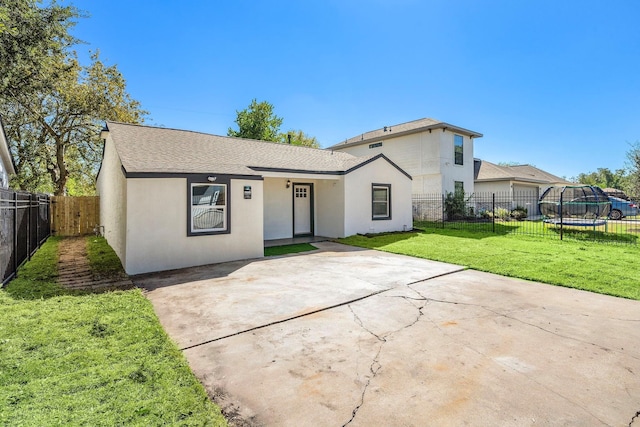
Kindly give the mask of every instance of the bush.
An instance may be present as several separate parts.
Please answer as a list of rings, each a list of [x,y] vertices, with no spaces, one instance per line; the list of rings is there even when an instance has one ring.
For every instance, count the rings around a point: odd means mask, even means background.
[[[521,206],[517,206],[516,208],[512,210],[510,214],[511,218],[515,219],[520,221],[525,219],[527,217],[528,213],[527,209]]]
[[[494,212],[494,217],[501,220],[508,221],[510,218],[510,211],[504,208],[496,208]]]
[[[456,192],[454,193],[447,193],[445,198],[444,205],[447,220],[465,219],[466,215],[466,203],[464,199],[464,194],[461,192]]]

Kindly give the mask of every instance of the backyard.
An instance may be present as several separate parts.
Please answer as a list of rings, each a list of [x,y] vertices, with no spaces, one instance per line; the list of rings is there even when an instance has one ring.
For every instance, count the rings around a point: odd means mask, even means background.
[[[59,238],[51,237],[19,272],[19,276],[0,291],[0,400],[0,425],[199,425],[223,426],[227,424],[218,407],[211,402],[202,386],[193,375],[183,355],[162,329],[151,305],[139,289],[96,293],[66,290],[56,282]],[[91,237],[88,241],[89,260],[93,270],[102,277],[109,274],[122,274],[119,260],[103,239]]]

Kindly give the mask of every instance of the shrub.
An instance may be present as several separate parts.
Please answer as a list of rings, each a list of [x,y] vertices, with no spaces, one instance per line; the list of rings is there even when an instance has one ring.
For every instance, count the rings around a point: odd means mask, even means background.
[[[494,212],[494,217],[501,220],[508,221],[510,218],[510,211],[504,208],[496,208]]]
[[[517,206],[516,208],[512,210],[510,214],[511,218],[513,218],[517,220],[523,220],[527,217],[528,213],[527,209],[521,206]]]
[[[445,198],[444,205],[446,216],[448,220],[462,219],[466,217],[466,204],[464,198],[464,194],[461,192],[457,192],[453,193],[447,193]]]

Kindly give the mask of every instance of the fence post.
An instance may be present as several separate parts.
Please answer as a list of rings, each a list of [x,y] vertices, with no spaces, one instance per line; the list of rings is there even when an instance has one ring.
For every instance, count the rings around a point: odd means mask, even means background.
[[[17,278],[18,260],[18,195],[15,191],[13,195],[14,213],[14,234],[13,243],[14,249],[13,247],[14,259],[14,274]]]
[[[442,199],[442,205],[441,203],[442,209],[442,213],[441,211],[442,217],[442,226],[443,230],[445,227],[445,217],[446,213],[445,206],[445,195],[444,193],[441,195]]]
[[[562,191],[560,195],[560,240],[563,240],[563,192],[565,191]]]
[[[32,200],[33,196],[30,192],[27,204],[27,227],[26,240],[27,256],[27,260],[31,260],[31,250],[32,252],[31,243],[31,235],[32,229],[31,231],[32,211],[31,213],[32,207]]]
[[[492,232],[495,233],[495,193],[492,193]]]

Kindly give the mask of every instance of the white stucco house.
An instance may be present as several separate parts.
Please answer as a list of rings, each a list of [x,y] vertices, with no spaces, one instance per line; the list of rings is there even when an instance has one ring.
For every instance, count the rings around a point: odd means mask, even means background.
[[[536,212],[538,199],[545,189],[551,186],[560,186],[571,185],[569,181],[528,164],[509,166],[502,166],[484,160],[474,159],[474,170],[475,190],[476,194],[493,193],[498,194],[502,202],[507,201],[511,203],[511,209],[520,206],[525,207],[532,212]]]
[[[342,237],[359,233],[374,233],[410,229],[412,225],[411,176],[379,152],[361,158],[349,154],[269,142],[241,139],[173,129],[108,122],[101,136],[105,142],[103,157],[96,184],[100,197],[100,215],[105,237],[120,258],[127,273],[135,274],[235,260],[263,257],[264,240],[307,236]]]
[[[385,127],[364,133],[332,146],[330,150],[338,151],[360,156],[383,154],[413,177],[412,194],[443,193],[453,192],[457,189],[471,194],[474,190],[473,142],[475,138],[481,138],[483,134],[429,118],[425,118],[413,121]]]
[[[8,141],[5,133],[1,117],[0,120],[0,188],[5,188],[5,189],[9,187],[9,177],[16,173],[15,168],[12,157],[10,153]]]

